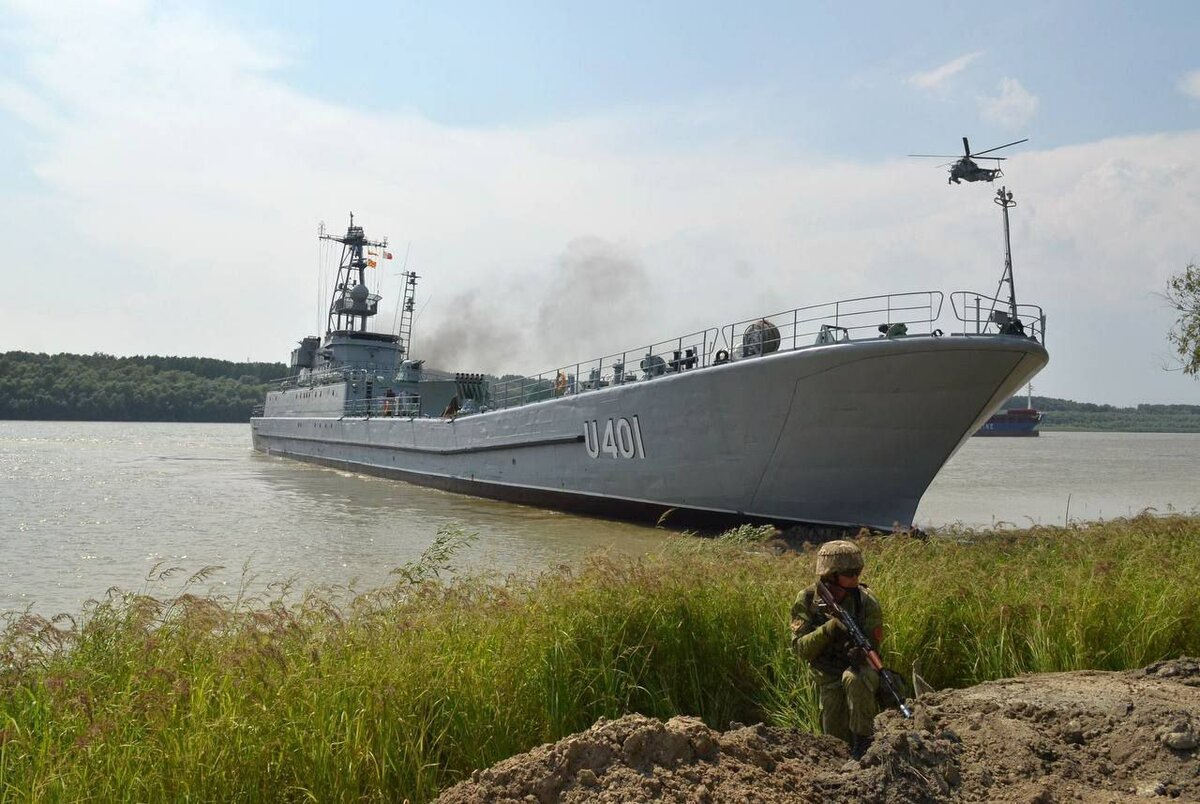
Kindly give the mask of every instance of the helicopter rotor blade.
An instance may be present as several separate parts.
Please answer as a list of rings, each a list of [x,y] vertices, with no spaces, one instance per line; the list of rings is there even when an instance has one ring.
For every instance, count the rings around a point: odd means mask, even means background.
[[[1020,144],[1028,141],[1028,137],[1017,141],[1011,142],[1007,144],[995,147],[975,154],[975,156],[978,156],[989,153],[1018,144]]]
[[[918,154],[909,154],[908,157],[917,158],[937,158],[960,159],[959,155],[940,155]]]
[[[971,154],[968,139],[965,135],[962,139],[964,147],[964,152],[966,157],[970,158]]]

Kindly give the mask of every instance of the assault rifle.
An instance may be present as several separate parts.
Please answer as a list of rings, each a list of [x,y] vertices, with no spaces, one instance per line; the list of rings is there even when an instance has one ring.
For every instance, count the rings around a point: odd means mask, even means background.
[[[878,672],[880,679],[896,702],[905,718],[912,718],[912,713],[890,675],[892,671],[885,669],[878,654],[853,618],[838,604],[824,582],[817,580],[816,588],[828,614],[838,620],[845,628],[855,646],[863,650],[870,666]]]

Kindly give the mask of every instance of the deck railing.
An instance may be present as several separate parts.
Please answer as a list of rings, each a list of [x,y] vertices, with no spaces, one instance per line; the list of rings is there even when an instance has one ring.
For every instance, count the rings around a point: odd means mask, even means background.
[[[712,328],[633,349],[556,368],[539,374],[491,383],[492,408],[505,408],[615,385],[621,385],[709,365],[716,350],[718,329]]]
[[[882,336],[942,334],[934,328],[941,315],[945,296],[938,290],[853,298],[792,309],[765,316],[731,323],[585,361],[560,366],[543,372],[491,383],[489,409],[508,408],[617,385],[646,382],[674,374],[769,354]],[[1017,307],[1019,324],[1012,322],[1008,302],[985,294],[958,290],[951,294],[951,307],[964,335],[1018,334],[1044,342],[1046,319],[1041,307],[1025,303]],[[282,381],[282,387],[374,378],[385,384],[394,372],[382,372],[376,365],[347,365]],[[419,400],[409,397],[405,399],[380,397],[348,402],[345,416],[420,416]]]
[[[770,322],[778,331],[778,351],[790,351],[810,346],[865,337],[876,337],[886,329],[901,323],[908,334],[929,334],[940,315],[943,302],[943,294],[937,290],[855,298],[799,308],[730,324],[721,329],[723,347],[733,356],[747,357],[747,338],[752,345],[755,339],[773,337],[774,333],[761,334],[763,328],[754,326],[763,321]]]
[[[317,386],[345,381],[358,382],[374,381],[383,384],[390,382],[396,377],[398,366],[386,367],[375,363],[359,362],[341,363],[334,367],[328,367],[313,371],[307,371],[271,381],[282,388]]]
[[[950,294],[951,307],[957,320],[963,324],[962,335],[973,335],[1015,334],[1030,337],[1045,345],[1046,317],[1040,305],[1020,304],[1016,306],[1017,320],[1012,322],[1009,301],[988,294],[969,291],[955,291]]]
[[[353,399],[346,402],[343,417],[400,417],[405,418],[421,416],[420,399],[416,394],[406,394],[405,396],[389,397],[384,396],[365,399]]]
[[[614,354],[492,384],[492,408],[506,408],[607,387],[654,380],[664,376],[781,351],[788,351],[880,334],[882,324],[885,331],[899,325],[910,334],[929,334],[941,313],[943,294],[937,290],[864,297],[798,308],[701,331]]]

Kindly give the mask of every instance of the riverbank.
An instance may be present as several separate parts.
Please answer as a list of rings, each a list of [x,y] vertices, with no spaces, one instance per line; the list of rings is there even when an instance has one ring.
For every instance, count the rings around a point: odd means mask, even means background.
[[[451,577],[446,573],[465,537],[445,532],[422,560],[399,568],[394,584],[340,604],[334,590],[300,592],[277,586],[269,596],[205,596],[205,572],[170,599],[115,593],[74,619],[16,618],[0,638],[0,770],[8,797],[19,799],[262,800],[426,800],[478,769],[591,726],[598,718],[637,713],[664,719],[685,713],[721,729],[734,721],[811,729],[816,711],[807,679],[787,651],[787,612],[794,595],[810,579],[812,555],[755,543],[759,531],[743,530],[717,540],[665,536],[663,550],[641,558],[604,556],[528,578]],[[946,532],[928,541],[901,535],[865,539],[868,581],[885,602],[887,663],[905,669],[920,656],[924,676],[936,687],[960,687],[1029,672],[1138,668],[1165,657],[1200,654],[1200,618],[1191,601],[1200,573],[1200,517],[1139,517],[1094,525],[993,532]]]

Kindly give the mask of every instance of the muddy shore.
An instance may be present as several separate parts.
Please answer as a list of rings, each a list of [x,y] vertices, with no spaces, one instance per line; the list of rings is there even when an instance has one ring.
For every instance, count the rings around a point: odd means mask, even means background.
[[[474,802],[748,802],[1030,802],[1114,802],[1168,798],[1200,802],[1200,660],[1182,658],[1127,672],[1084,671],[1031,675],[923,695],[915,704],[911,721],[890,710],[876,720],[876,740],[861,761],[852,760],[840,740],[787,729],[734,723],[725,731],[711,729],[695,718],[677,717],[665,722],[638,715],[599,721],[588,730],[506,760],[445,791],[438,801],[447,804]]]

